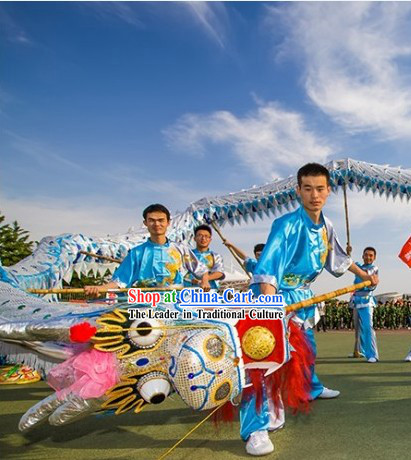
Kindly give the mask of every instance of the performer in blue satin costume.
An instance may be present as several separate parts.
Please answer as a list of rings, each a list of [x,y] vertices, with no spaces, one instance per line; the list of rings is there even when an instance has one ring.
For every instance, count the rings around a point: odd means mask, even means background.
[[[359,353],[366,357],[368,362],[373,363],[377,362],[379,358],[375,332],[373,328],[373,314],[376,303],[372,291],[376,288],[375,287],[366,287],[354,292],[350,302],[350,306],[353,310],[355,333],[355,337],[354,356],[358,356]],[[376,253],[375,249],[371,247],[366,247],[363,252],[363,264],[357,263],[360,268],[370,274],[378,275],[378,267],[373,263],[376,257]],[[360,277],[356,276],[354,282],[356,284],[362,281]]]
[[[199,287],[206,289],[210,288],[208,281],[208,269],[196,257],[193,252],[184,244],[169,241],[166,237],[167,229],[170,223],[170,214],[167,208],[159,204],[152,204],[143,211],[144,223],[149,231],[150,237],[147,241],[131,249],[126,257],[114,273],[111,281],[103,286],[88,286],[84,289],[87,295],[99,295],[100,290],[128,287],[135,285],[142,287],[163,287],[179,285],[183,285],[184,276],[188,271],[199,280]]]
[[[192,251],[198,260],[204,265],[208,268],[209,274],[218,272],[223,274],[220,279],[224,279],[223,270],[224,270],[222,257],[217,253],[211,250],[201,252],[197,249],[193,249]],[[193,286],[193,279],[195,279],[192,272],[190,272],[185,276],[184,285],[189,286]],[[211,289],[218,289],[219,285],[218,281],[210,278],[209,283]]]
[[[168,240],[163,244],[156,244],[149,239],[144,243],[135,247],[129,251],[128,255],[114,273],[112,279],[120,287],[129,287],[135,284],[142,287],[164,287],[172,285],[182,285],[184,276],[187,271],[194,277],[200,279],[207,270],[206,266],[200,262],[193,251],[183,244],[172,242]]]
[[[289,304],[310,298],[314,296],[310,286],[324,268],[335,276],[340,276],[352,265],[352,260],[344,251],[339,243],[331,223],[327,218],[321,215],[321,223],[317,225],[313,223],[302,205],[299,209],[274,221],[271,232],[253,275],[253,291],[258,295],[258,283],[265,283],[273,285],[279,294],[283,295],[285,303]],[[253,431],[269,429],[269,414],[263,410],[255,420],[255,424],[251,423],[249,418],[254,418],[254,408],[255,402],[251,402],[250,408],[244,403],[241,412],[242,429],[241,436],[245,440]],[[316,348],[313,329],[315,322],[316,306],[311,306],[297,311],[295,320],[302,324],[315,354]],[[323,391],[324,387],[313,369],[312,378],[311,397],[315,400]]]
[[[324,268],[336,277],[341,276],[352,265],[352,261],[342,248],[331,223],[325,216],[321,215],[320,224],[314,224],[302,205],[299,209],[274,221],[268,241],[254,273],[253,283],[266,283],[275,286],[278,293],[283,295],[286,305],[308,299],[314,296],[310,286]],[[302,324],[315,351],[315,344],[312,329],[316,322],[316,306],[311,306],[297,311],[295,320]],[[323,387],[315,373],[313,373],[313,383],[311,395],[314,400],[322,392]]]
[[[289,304],[314,297],[310,286],[324,268],[335,276],[340,276],[348,270],[360,276],[363,280],[368,279],[375,283],[378,281],[356,266],[342,248],[331,223],[321,212],[330,192],[330,181],[328,169],[318,164],[312,163],[304,166],[299,170],[297,192],[301,198],[302,206],[295,211],[279,218],[274,221],[267,243],[255,269],[251,283],[255,294],[271,294],[277,292],[283,295],[285,303]],[[274,448],[267,434],[269,422],[268,406],[264,400],[262,412],[256,414],[255,403],[253,399],[242,401],[240,418],[242,439],[247,440],[246,451],[252,455],[261,455],[271,452]],[[304,328],[313,351],[316,355],[316,347],[313,330],[316,320],[316,306],[300,309],[293,318]],[[311,398],[332,398],[338,396],[339,392],[324,387],[316,374],[313,365],[312,372]]]
[[[194,254],[200,262],[208,268],[209,275],[208,278],[211,289],[218,289],[219,285],[218,280],[221,280],[225,278],[223,260],[219,254],[209,249],[212,238],[212,231],[210,226],[206,225],[197,226],[194,231],[196,247],[193,251]],[[189,271],[184,278],[184,286],[198,286],[198,279],[194,276],[192,271]]]

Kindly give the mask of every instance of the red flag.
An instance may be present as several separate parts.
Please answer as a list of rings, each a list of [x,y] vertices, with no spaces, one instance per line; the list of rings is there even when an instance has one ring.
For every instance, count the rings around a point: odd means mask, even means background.
[[[410,237],[401,250],[399,254],[399,258],[410,268],[411,268],[411,237]]]

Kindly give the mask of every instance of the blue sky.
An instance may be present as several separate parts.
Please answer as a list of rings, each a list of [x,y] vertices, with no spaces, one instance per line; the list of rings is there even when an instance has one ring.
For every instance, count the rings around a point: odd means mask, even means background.
[[[141,210],[151,202],[164,202],[176,213],[203,196],[223,194],[293,174],[303,163],[349,157],[363,161],[411,168],[410,142],[411,134],[411,3],[363,3],[276,3],[160,3],[84,2],[62,3],[11,2],[0,5],[0,133],[1,171],[0,208],[10,220],[15,218],[37,239],[50,233],[81,232],[92,236],[116,233],[141,224]],[[411,232],[410,205],[356,193],[349,193],[354,250],[357,259],[364,245],[373,244],[378,248],[382,274],[381,291],[411,291],[409,270],[396,256]],[[250,252],[254,243],[265,240],[271,223],[268,219],[253,225],[225,229],[227,236]],[[333,196],[326,209],[345,243],[341,196]],[[318,291],[351,282],[348,274],[343,281],[324,277],[318,284]]]

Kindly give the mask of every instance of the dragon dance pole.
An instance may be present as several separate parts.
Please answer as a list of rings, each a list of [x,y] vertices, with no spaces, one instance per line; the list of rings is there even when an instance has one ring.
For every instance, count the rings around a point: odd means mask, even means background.
[[[249,278],[251,278],[250,275],[246,269],[244,264],[242,261],[232,249],[228,247],[228,248],[230,252]],[[223,235],[218,225],[213,221],[211,221],[211,225],[220,237],[223,243],[227,240],[226,239]]]
[[[363,288],[371,285],[371,281],[367,281],[352,285],[327,293],[317,296],[313,297],[309,299],[292,304],[286,307],[286,312],[287,314],[305,307],[331,299]]]
[[[79,251],[80,253],[91,257],[100,259],[116,263],[120,264],[122,263],[122,259],[113,258],[108,256],[101,255],[94,253],[86,251]]]
[[[346,250],[348,255],[351,255],[352,250],[350,238],[349,215],[348,217],[348,205],[347,194],[346,185],[344,182],[343,187],[344,204],[345,214],[345,221],[346,227],[347,241]]]
[[[327,300],[361,289],[370,285],[371,281],[366,281],[364,282],[349,286],[327,293],[296,303],[290,305],[286,307],[287,313]],[[84,293],[84,288],[55,288],[53,289],[30,289],[26,291],[30,293],[44,295],[49,294],[79,294]],[[172,286],[165,287],[140,287],[142,292],[159,291],[181,290],[184,288],[178,285],[176,286]],[[106,289],[99,292],[104,293],[110,292],[119,293],[128,292],[128,288],[118,288],[116,289]]]
[[[30,289],[26,291],[33,294],[39,294],[43,295],[50,294],[84,294],[84,288],[63,288],[59,289],[55,288],[56,289]],[[158,291],[156,292],[164,291],[181,290],[184,288],[180,286],[171,286],[165,287],[136,287],[143,292]],[[99,292],[103,294],[109,292],[117,293],[121,293],[128,292],[129,288],[118,288],[116,289],[104,289]]]

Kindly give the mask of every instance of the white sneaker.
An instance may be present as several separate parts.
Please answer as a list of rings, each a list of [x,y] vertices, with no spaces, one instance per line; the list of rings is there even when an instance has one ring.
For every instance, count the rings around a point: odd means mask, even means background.
[[[411,351],[406,357],[404,360],[404,361],[409,362],[411,362]]]
[[[324,388],[322,392],[318,397],[318,399],[332,399],[338,397],[340,394],[340,392],[336,390],[332,390],[325,387]]]
[[[377,359],[373,357],[370,358],[366,361],[369,363],[376,363],[377,361]]]
[[[251,434],[246,444],[246,452],[250,455],[257,456],[261,456],[266,455],[274,451],[274,446],[269,438],[267,430],[262,431],[258,431],[251,433]]]

